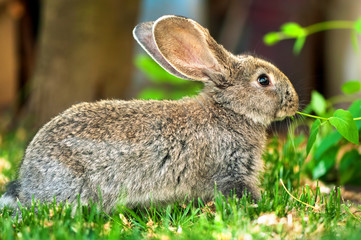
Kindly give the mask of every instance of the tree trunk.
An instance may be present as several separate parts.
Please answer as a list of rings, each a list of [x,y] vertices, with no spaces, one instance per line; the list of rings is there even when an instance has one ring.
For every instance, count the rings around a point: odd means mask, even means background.
[[[37,62],[33,76],[30,94],[29,111],[35,118],[37,127],[74,103],[85,101],[91,101],[102,98],[108,98],[123,97],[131,80],[132,68],[132,49],[134,42],[132,36],[132,29],[135,24],[138,10],[139,0],[104,0],[100,1],[92,0],[53,0],[49,1],[43,0],[42,5],[43,13],[41,23],[40,38],[38,48]]]
[[[17,49],[15,44],[17,36],[16,33],[17,21],[16,17],[11,11],[11,3],[8,1],[0,0],[0,66],[0,110],[9,108],[16,99],[16,90],[17,86],[16,82],[17,78],[17,57],[16,53]]]

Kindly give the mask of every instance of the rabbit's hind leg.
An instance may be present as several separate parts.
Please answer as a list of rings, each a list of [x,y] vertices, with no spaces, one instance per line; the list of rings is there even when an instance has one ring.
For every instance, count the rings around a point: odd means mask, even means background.
[[[21,204],[30,206],[33,200],[43,202],[54,202],[58,203],[61,202],[76,203],[78,200],[78,195],[82,195],[83,188],[86,188],[86,184],[83,178],[75,173],[70,169],[62,165],[59,161],[55,161],[52,159],[43,159],[41,164],[39,164],[35,161],[24,161],[24,162],[20,170],[19,179],[19,186],[18,197]],[[81,197],[81,200],[86,200],[86,197]]]

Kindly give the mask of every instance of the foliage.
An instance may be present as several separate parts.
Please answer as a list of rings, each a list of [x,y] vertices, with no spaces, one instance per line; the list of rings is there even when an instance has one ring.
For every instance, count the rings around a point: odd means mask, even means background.
[[[198,82],[189,81],[178,78],[167,72],[154,61],[150,57],[143,55],[138,55],[135,59],[135,64],[147,77],[152,84],[152,86],[149,86],[139,93],[138,97],[142,99],[179,99],[185,96],[191,96],[197,94],[202,88],[202,84]]]
[[[311,111],[321,113],[319,116],[315,116],[303,113],[302,114],[308,116],[317,117],[316,121],[310,122],[310,133],[306,149],[307,154],[313,152],[312,160],[306,165],[305,170],[315,179],[319,178],[330,181],[336,181],[341,184],[352,184],[361,185],[361,176],[355,169],[361,168],[361,155],[358,150],[359,144],[359,135],[361,132],[361,99],[357,99],[358,92],[353,92],[355,99],[351,103],[347,110],[340,109],[334,110],[332,99],[325,100],[318,92],[313,92],[311,100],[311,104],[305,109],[310,113]],[[318,106],[326,106],[323,110]],[[349,84],[347,82],[342,88]],[[340,95],[337,99],[342,99]]]
[[[280,28],[280,32],[270,32],[264,36],[264,42],[268,45],[273,45],[277,43],[282,40],[289,39],[296,39],[293,50],[295,54],[299,54],[303,47],[305,43],[307,36],[322,31],[336,29],[351,29],[351,38],[354,49],[358,51],[359,47],[358,48],[357,34],[361,34],[361,18],[359,18],[356,22],[350,21],[330,21],[322,22],[311,25],[307,27],[303,27],[296,23],[292,22],[287,23],[283,24]]]

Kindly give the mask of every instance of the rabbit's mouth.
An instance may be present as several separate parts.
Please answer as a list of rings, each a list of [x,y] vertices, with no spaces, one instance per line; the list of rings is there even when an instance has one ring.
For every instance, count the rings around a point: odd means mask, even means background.
[[[286,109],[282,109],[276,112],[275,116],[274,117],[274,121],[281,121],[288,117],[294,116],[296,113],[297,109],[296,108],[293,112],[293,109],[291,110],[286,107]],[[286,110],[287,108],[288,110],[288,111]]]
[[[282,121],[286,119],[287,118],[294,116],[294,114],[292,115],[288,115],[280,116],[276,116],[274,119],[274,121]]]
[[[280,117],[276,117],[274,121],[280,121],[284,120],[287,116],[284,116]]]

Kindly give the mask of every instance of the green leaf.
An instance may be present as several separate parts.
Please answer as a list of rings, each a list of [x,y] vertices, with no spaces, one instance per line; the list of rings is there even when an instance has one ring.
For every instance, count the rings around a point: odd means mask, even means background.
[[[316,159],[317,162],[315,166],[312,170],[312,173],[313,179],[317,179],[327,174],[328,171],[334,166],[335,166],[336,160],[336,156],[339,149],[338,147],[333,147],[328,151],[323,154],[319,159]]]
[[[280,33],[276,32],[269,32],[271,33],[267,33],[264,37],[263,40],[265,44],[269,46],[273,45],[277,43],[281,40]]]
[[[361,89],[361,82],[356,80],[352,81],[345,82],[342,86],[341,89],[345,94],[353,94],[359,92]]]
[[[302,35],[298,37],[297,38],[294,45],[293,52],[298,55],[301,51],[305,43],[306,37],[307,36]]]
[[[354,27],[356,31],[360,34],[361,34],[361,18],[359,18],[355,23]]]
[[[355,118],[361,117],[361,99],[354,101],[350,106],[348,110],[349,110],[350,113],[351,111],[352,116]],[[355,121],[358,129],[359,131],[361,128],[361,120],[357,120],[359,121]]]
[[[321,115],[325,114],[327,106],[327,103],[325,99],[320,93],[316,91],[312,91],[311,96],[311,104],[312,108],[317,115]]]
[[[361,169],[361,156],[359,152],[354,149],[345,153],[343,156],[340,161],[339,167],[340,175],[340,182],[343,186],[343,184],[351,182],[357,178],[357,174],[355,174],[355,170],[359,172],[359,169]]]
[[[315,158],[319,158],[327,151],[337,143],[339,142],[342,137],[340,133],[336,131],[333,131],[321,140],[319,145],[315,153]]]
[[[310,135],[307,144],[306,151],[307,155],[308,155],[316,139],[321,123],[320,119],[316,119],[312,125]]]
[[[329,118],[329,122],[333,125],[342,136],[349,141],[355,144],[359,144],[359,136],[357,126],[353,118],[352,114],[348,111],[341,109],[337,109],[339,110],[336,110],[333,116]]]
[[[281,26],[281,30],[285,35],[293,38],[297,38],[301,36],[306,36],[305,31],[299,24],[292,22],[288,22],[290,23],[286,23]]]
[[[348,109],[348,111],[352,114],[354,118],[361,117],[361,99],[357,99],[359,100],[354,101],[350,106]]]

